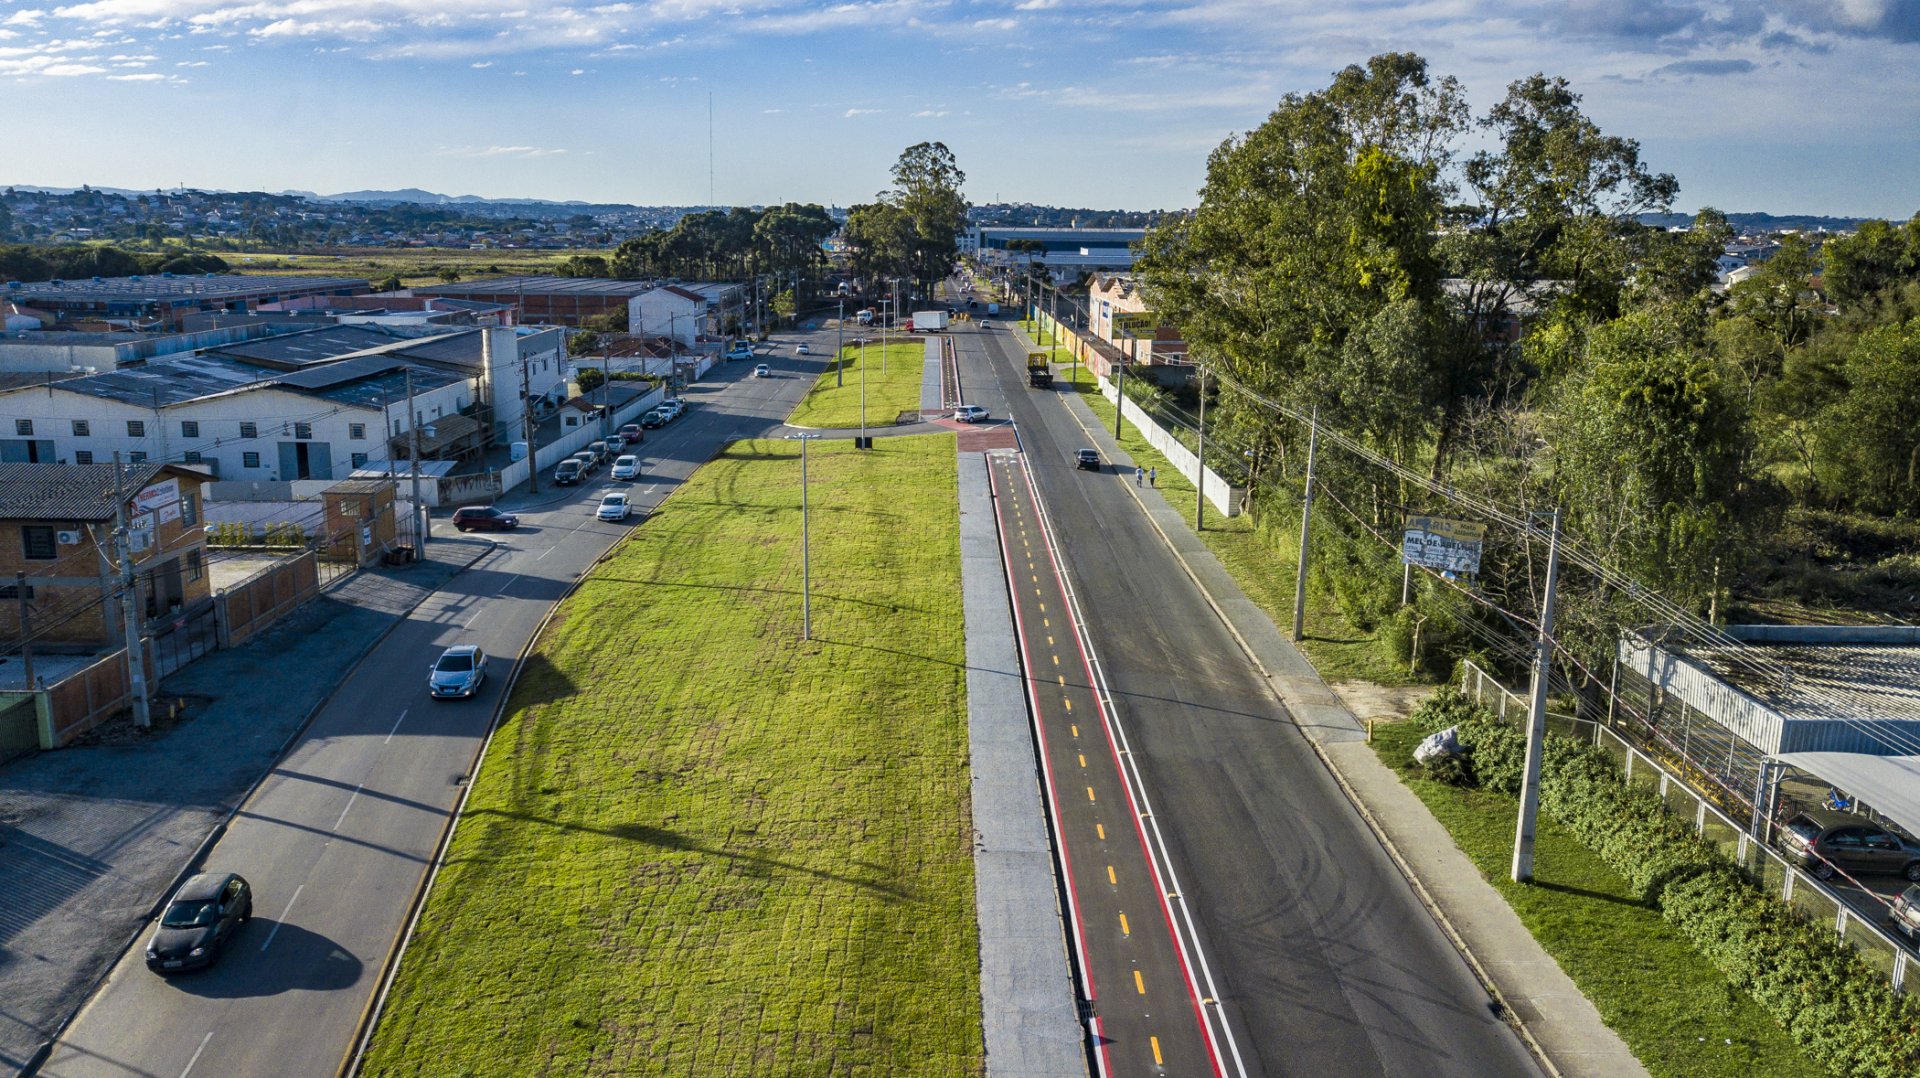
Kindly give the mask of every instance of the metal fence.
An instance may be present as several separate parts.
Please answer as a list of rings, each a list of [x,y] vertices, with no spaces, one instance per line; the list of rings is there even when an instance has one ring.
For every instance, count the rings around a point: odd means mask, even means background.
[[[1898,992],[1920,986],[1920,976],[1907,945],[1862,915],[1846,899],[1756,839],[1714,803],[1720,792],[1712,782],[1700,783],[1706,794],[1603,723],[1548,711],[1547,732],[1597,745],[1618,765],[1625,781],[1655,791],[1672,814],[1683,820],[1749,875],[1764,893],[1772,895],[1814,923],[1827,925],[1870,966],[1881,973]],[[1528,712],[1529,700],[1507,688],[1471,661],[1465,662],[1461,688],[1471,698],[1506,721],[1523,722]]]

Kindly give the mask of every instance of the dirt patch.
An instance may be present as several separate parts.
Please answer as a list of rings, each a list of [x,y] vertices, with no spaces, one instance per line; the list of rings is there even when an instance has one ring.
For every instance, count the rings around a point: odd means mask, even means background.
[[[1438,690],[1433,686],[1385,686],[1363,681],[1345,681],[1331,684],[1330,688],[1346,707],[1363,725],[1370,721],[1395,722],[1404,720],[1429,696]]]

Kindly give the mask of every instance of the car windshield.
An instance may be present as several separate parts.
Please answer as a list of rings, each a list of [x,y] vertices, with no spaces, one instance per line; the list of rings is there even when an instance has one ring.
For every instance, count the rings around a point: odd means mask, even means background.
[[[219,908],[217,902],[202,900],[173,902],[162,915],[161,925],[167,928],[196,928],[209,926],[217,922]]]
[[[629,456],[622,456],[615,462],[619,466],[632,466],[637,462],[635,457]]]
[[[624,504],[625,500],[624,496],[620,495],[609,495],[603,498],[602,506],[615,507]]]
[[[473,660],[471,655],[465,654],[451,654],[442,656],[436,668],[440,672],[454,673],[461,672],[470,672],[473,668]]]
[[[1807,817],[1801,816],[1792,820],[1786,825],[1788,830],[1803,841],[1810,843],[1816,839],[1822,830],[1821,826],[1815,821]]]

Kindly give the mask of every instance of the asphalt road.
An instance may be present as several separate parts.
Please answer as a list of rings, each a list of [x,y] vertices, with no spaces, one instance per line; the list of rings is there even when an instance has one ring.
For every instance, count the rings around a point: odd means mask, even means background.
[[[1072,451],[1090,443],[1056,391],[1027,388],[1021,351],[1005,330],[957,331],[966,397],[1015,420],[1039,495],[1059,538],[1064,567],[1112,692],[1114,721],[1125,738],[1183,899],[1198,921],[1193,945],[1209,960],[1244,1073],[1282,1075],[1534,1075],[1538,1068],[1289,718],[1120,484],[1133,481],[1108,465],[1098,474],[1074,469]]]
[[[219,964],[208,970],[163,979],[144,968],[144,940],[125,955],[55,1046],[41,1073],[60,1076],[331,1075],[346,1058],[450,814],[473,767],[516,656],[572,580],[634,525],[597,522],[592,512],[603,490],[626,489],[649,510],[727,440],[756,436],[776,427],[811,384],[827,357],[796,357],[789,336],[770,353],[719,366],[687,393],[690,411],[637,446],[645,471],[635,483],[609,481],[604,466],[580,486],[543,491],[504,502],[523,518],[520,530],[498,535],[499,547],[428,599],[365,659],[240,811],[205,861],[208,870],[240,872],[255,888],[254,918],[236,934]],[[492,656],[485,685],[475,700],[435,702],[425,692],[427,670],[444,646],[476,643]],[[770,364],[774,378],[749,377],[756,362]]]

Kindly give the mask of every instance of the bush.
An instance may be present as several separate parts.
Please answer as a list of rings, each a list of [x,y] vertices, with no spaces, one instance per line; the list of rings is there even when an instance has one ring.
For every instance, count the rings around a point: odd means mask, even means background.
[[[1889,1078],[1920,1073],[1920,1005],[1898,995],[1825,925],[1810,924],[1778,900],[1764,894],[1712,846],[1671,815],[1654,792],[1624,783],[1610,758],[1596,746],[1549,735],[1542,761],[1541,807],[1616,870],[1737,987],[1747,992],[1795,1038],[1838,1074]],[[1525,739],[1521,726],[1502,722],[1451,687],[1426,700],[1412,718],[1423,730],[1458,726],[1461,743],[1472,749],[1474,768],[1485,787],[1517,795],[1524,765]]]

